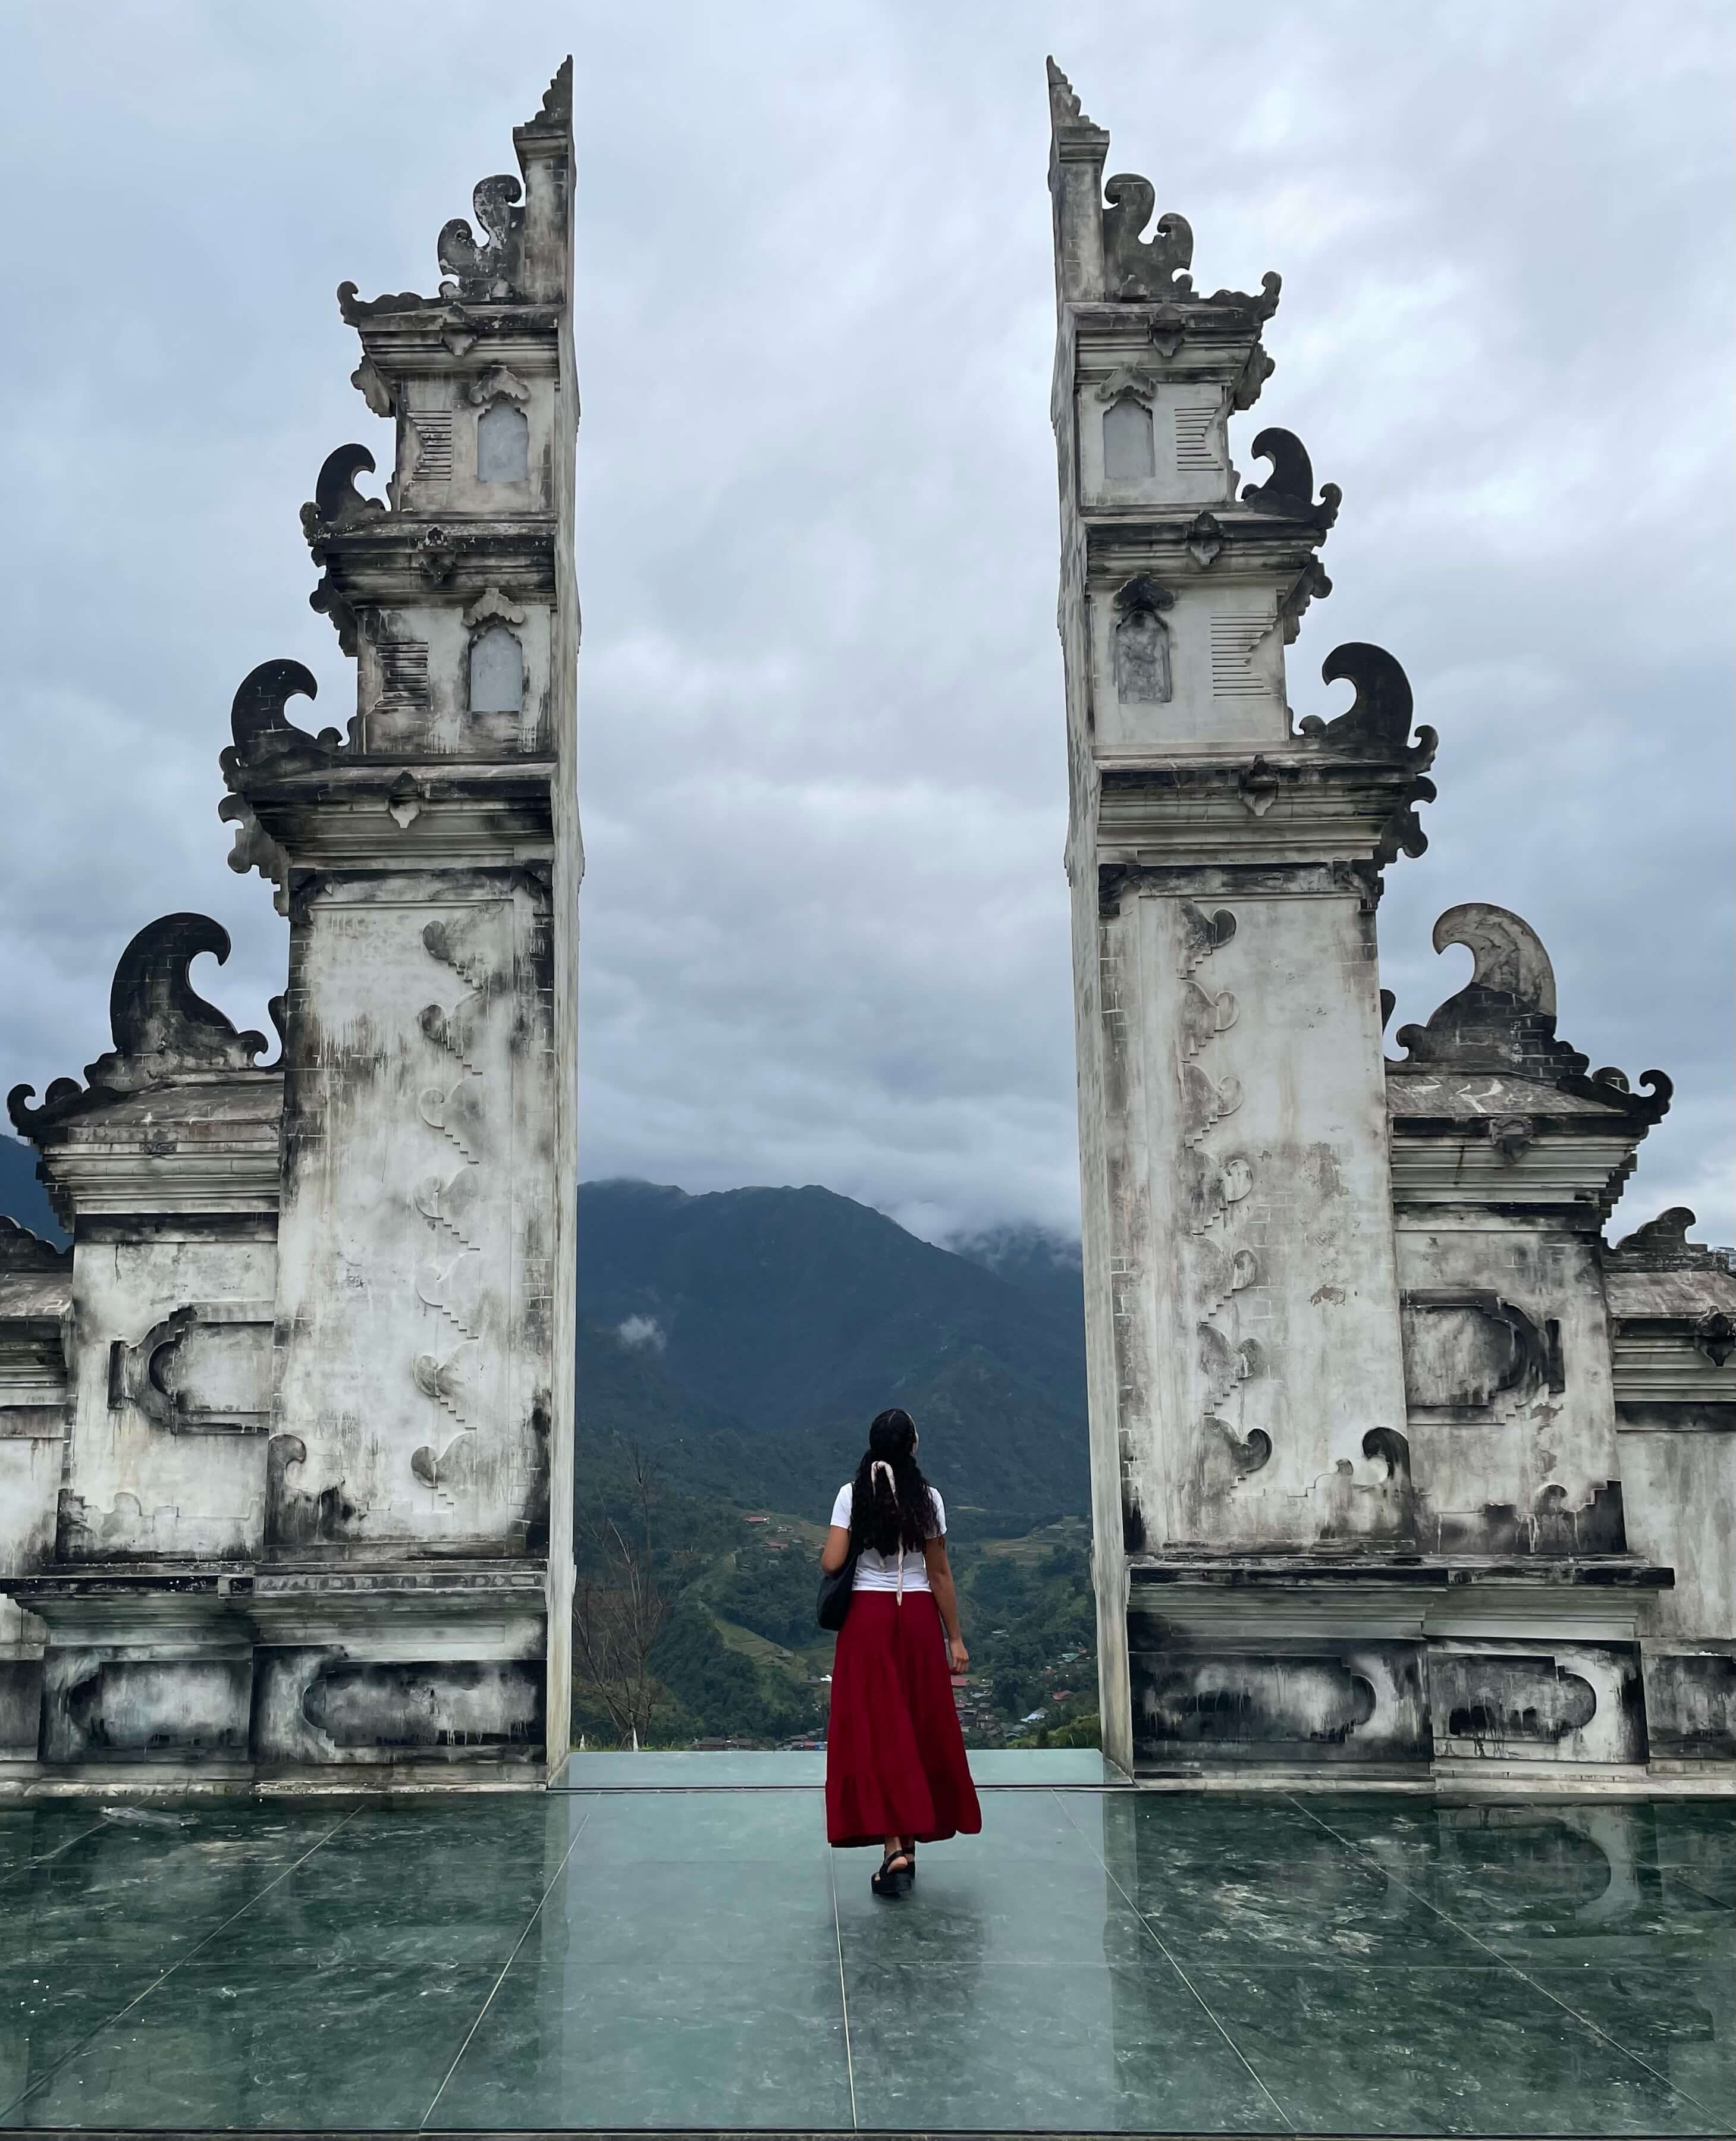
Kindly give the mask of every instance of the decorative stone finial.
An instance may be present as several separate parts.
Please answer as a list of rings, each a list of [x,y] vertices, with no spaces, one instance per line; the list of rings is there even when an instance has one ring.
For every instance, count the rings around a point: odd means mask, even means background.
[[[314,737],[288,722],[284,710],[290,696],[317,697],[317,682],[302,663],[286,657],[259,664],[242,681],[232,704],[231,721],[234,742],[219,754],[219,765],[232,790],[243,772],[268,769],[272,773],[296,771],[325,765],[342,745],[340,731],[328,727]]]
[[[1082,111],[1080,101],[1068,78],[1061,71],[1051,56],[1045,59],[1052,128],[1065,126],[1092,126],[1094,123]]]
[[[440,268],[453,279],[440,283],[441,296],[479,301],[515,295],[521,278],[524,213],[519,205],[524,190],[518,176],[499,174],[480,181],[473,189],[473,211],[487,239],[478,242],[469,222],[460,217],[448,221],[439,235],[438,258]]]
[[[34,1088],[21,1084],[8,1096],[8,1114],[21,1134],[34,1138],[46,1125],[107,1100],[140,1090],[183,1073],[249,1070],[268,1045],[258,1031],[239,1031],[223,1012],[199,995],[189,982],[191,960],[208,952],[224,964],[232,947],[229,934],[214,918],[183,912],[160,918],[138,932],[122,952],[111,984],[110,1013],[113,1048],[86,1067],[86,1090],[70,1078],[54,1080],[38,1108],[27,1105]]]
[[[1402,666],[1388,651],[1368,642],[1345,642],[1332,651],[1322,666],[1323,682],[1351,681],[1355,688],[1355,698],[1348,711],[1328,721],[1317,715],[1305,717],[1299,724],[1300,732],[1330,749],[1404,765],[1421,772],[1432,764],[1438,742],[1437,731],[1425,725],[1418,726],[1416,744],[1409,743],[1414,708],[1413,694]]]
[[[543,96],[539,114],[522,130],[553,130],[570,128],[573,114],[573,58],[569,53],[561,63]]]
[[[1242,495],[1242,503],[1257,507],[1262,513],[1311,524],[1325,532],[1335,524],[1343,493],[1335,483],[1323,485],[1319,504],[1313,503],[1313,474],[1309,454],[1294,433],[1279,427],[1266,427],[1255,437],[1252,450],[1256,458],[1269,461],[1273,473],[1265,485],[1245,485]]]
[[[1460,944],[1473,953],[1471,982],[1438,1007],[1424,1026],[1406,1025],[1396,1036],[1412,1061],[1511,1070],[1552,1080],[1564,1073],[1584,1073],[1588,1061],[1555,1039],[1556,996],[1552,967],[1541,941],[1526,922],[1507,910],[1484,903],[1465,903],[1443,913],[1434,928],[1433,945],[1438,953]]]
[[[1670,1207],[1616,1244],[1616,1253],[1629,1256],[1681,1258],[1689,1253],[1706,1254],[1701,1246],[1687,1243],[1688,1229],[1697,1223],[1697,1215],[1689,1207]]]
[[[1194,241],[1190,226],[1181,214],[1168,212],[1158,218],[1152,239],[1141,237],[1155,207],[1156,192],[1150,182],[1137,174],[1117,174],[1105,182],[1104,191],[1108,204],[1102,216],[1106,288],[1110,297],[1126,299],[1163,299],[1193,296],[1192,276],[1185,272],[1191,264]]]
[[[321,529],[342,528],[388,510],[384,502],[362,495],[354,486],[357,474],[375,472],[376,465],[372,453],[363,445],[351,443],[335,449],[325,458],[317,479],[313,500],[302,505],[300,516],[305,535],[312,544]]]
[[[1396,1036],[1411,1062],[1506,1074],[1549,1084],[1584,1098],[1601,1100],[1648,1123],[1666,1113],[1673,1090],[1670,1080],[1659,1070],[1641,1074],[1642,1093],[1635,1093],[1620,1071],[1606,1068],[1588,1079],[1586,1057],[1557,1038],[1555,982],[1549,957],[1533,929],[1512,912],[1486,903],[1466,903],[1446,911],[1436,922],[1432,939],[1437,952],[1460,944],[1473,952],[1474,971],[1468,985],[1438,1007],[1424,1026],[1406,1025]]]

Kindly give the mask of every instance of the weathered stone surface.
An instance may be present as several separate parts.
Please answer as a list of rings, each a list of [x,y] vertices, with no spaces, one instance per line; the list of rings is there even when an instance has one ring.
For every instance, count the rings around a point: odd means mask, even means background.
[[[1335,647],[1320,673],[1355,690],[1345,711],[1293,721],[1285,662],[1311,602],[1330,592],[1316,558],[1341,502],[1291,431],[1267,426],[1252,442],[1271,475],[1237,490],[1228,427],[1271,372],[1260,337],[1278,294],[1193,288],[1194,234],[1142,178],[1102,179],[1109,140],[1050,63],[1058,335],[1053,404],[1061,490],[1060,630],[1065,674],[1088,1353],[1104,1746],[1124,1762],[1281,1765],[1552,1763],[1565,1773],[1728,1755],[1733,1496],[1729,1473],[1736,1279],[1684,1254],[1668,1227],[1609,1253],[1599,1232],[1670,1092],[1666,1077],[1599,1070],[1556,1036],[1554,974],[1536,934],[1505,909],[1473,902],[1442,916],[1434,942],[1473,950],[1473,978],[1384,1060],[1375,917],[1385,868],[1421,852],[1436,742],[1393,655],[1362,642]]]
[[[75,1239],[71,1258],[0,1237],[0,1757],[55,1770],[280,1779],[336,1765],[387,1777],[418,1763],[534,1782],[565,1756],[569,1605],[575,1124],[574,933],[580,857],[573,789],[577,608],[571,555],[577,393],[571,334],[571,62],[515,140],[522,175],[476,187],[478,233],[455,220],[440,234],[441,297],[342,302],[364,344],[356,381],[374,412],[396,418],[396,454],[383,500],[357,488],[376,460],[361,445],[329,454],[301,517],[322,581],[313,598],[357,662],[357,711],[343,729],[300,726],[288,709],[317,687],[300,662],[263,662],[237,689],[222,764],[234,868],[266,876],[289,923],[289,985],[272,1007],[283,1045],[277,1063],[190,987],[190,960],[229,942],[205,917],[171,915],[140,932],[120,957],[111,1002],[114,1048],[34,1105],[26,1086],[10,1102]]]

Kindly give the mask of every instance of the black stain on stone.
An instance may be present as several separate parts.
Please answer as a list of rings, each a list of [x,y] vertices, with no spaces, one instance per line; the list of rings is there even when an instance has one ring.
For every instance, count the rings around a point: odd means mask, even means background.
[[[503,1661],[422,1663],[341,1662],[324,1666],[302,1698],[305,1720],[342,1750],[376,1749],[386,1755],[435,1756],[511,1750],[528,1755],[539,1750],[543,1735],[543,1678],[539,1661]]]
[[[288,1478],[291,1469],[305,1464],[307,1452],[304,1441],[292,1434],[273,1436],[268,1446],[264,1530],[265,1544],[273,1548],[336,1543],[354,1536],[353,1522],[361,1513],[346,1497],[342,1482],[309,1495]]]
[[[1654,1653],[1646,1659],[1645,1675],[1645,1722],[1653,1755],[1675,1760],[1736,1760],[1736,1653]]]

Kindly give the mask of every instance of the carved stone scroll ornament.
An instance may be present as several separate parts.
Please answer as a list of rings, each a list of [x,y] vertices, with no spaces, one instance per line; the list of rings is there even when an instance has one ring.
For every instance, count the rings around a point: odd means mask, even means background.
[[[1264,485],[1244,485],[1242,501],[1267,514],[1312,525],[1324,533],[1335,524],[1343,494],[1335,484],[1323,485],[1318,504],[1313,502],[1313,475],[1310,456],[1296,434],[1278,427],[1266,427],[1257,435],[1252,444],[1252,454],[1271,464],[1271,475]]]
[[[370,357],[365,357],[351,376],[351,383],[362,396],[371,412],[381,419],[390,419],[396,414],[396,402],[391,385]]]
[[[314,736],[289,723],[285,710],[289,697],[317,697],[317,682],[301,662],[283,658],[257,666],[237,689],[231,711],[233,743],[219,754],[219,765],[229,787],[238,790],[244,774],[258,773],[268,776],[324,768],[341,748],[343,739],[337,728],[327,728]]]
[[[1262,276],[1260,293],[1256,294],[1225,288],[1216,290],[1206,302],[1215,306],[1233,307],[1251,315],[1256,321],[1262,322],[1274,314],[1279,304],[1281,288],[1281,277],[1276,271],[1266,271]]]
[[[27,1105],[34,1088],[21,1084],[8,1096],[8,1115],[22,1135],[32,1138],[48,1123],[120,1095],[138,1091],[184,1073],[249,1070],[268,1044],[258,1031],[239,1031],[224,1013],[196,994],[188,977],[192,959],[208,952],[223,964],[232,944],[227,931],[211,918],[191,913],[162,917],[136,933],[120,956],[111,987],[110,1010],[113,1049],[86,1067],[86,1091],[66,1077],[52,1082],[40,1107]]]
[[[1438,742],[1437,732],[1427,725],[1418,726],[1416,743],[1409,743],[1414,702],[1408,680],[1399,662],[1386,650],[1366,642],[1346,642],[1332,651],[1321,667],[1323,682],[1350,681],[1355,687],[1355,697],[1348,711],[1328,721],[1319,716],[1307,716],[1299,724],[1300,733],[1330,750],[1406,766],[1421,774],[1432,764]]]
[[[338,530],[387,512],[384,501],[363,495],[357,490],[354,480],[359,473],[374,473],[376,465],[373,455],[365,445],[352,443],[336,448],[325,458],[317,479],[314,500],[302,505],[300,518],[304,534],[312,546],[322,531]]]
[[[1094,391],[1096,399],[1109,405],[1124,398],[1133,398],[1148,408],[1155,402],[1158,386],[1157,377],[1146,367],[1122,366],[1104,380],[1099,381]]]
[[[466,388],[466,398],[472,404],[480,406],[497,400],[504,399],[521,406],[530,399],[530,390],[507,366],[497,362],[490,366]]]
[[[1158,218],[1152,239],[1141,237],[1155,208],[1156,190],[1147,179],[1135,174],[1118,174],[1106,180],[1102,223],[1108,293],[1114,298],[1132,300],[1193,296],[1192,277],[1185,272],[1191,264],[1194,241],[1190,226],[1180,214],[1168,212]]]
[[[1646,1094],[1633,1094],[1623,1074],[1606,1069],[1594,1079],[1585,1077],[1587,1058],[1556,1037],[1556,991],[1552,967],[1536,932],[1512,912],[1485,903],[1466,903],[1444,912],[1434,926],[1432,940],[1437,953],[1461,944],[1473,953],[1473,975],[1464,987],[1438,1007],[1424,1025],[1408,1024],[1395,1036],[1412,1062],[1522,1075],[1550,1083],[1577,1095],[1608,1102],[1648,1120],[1659,1120],[1670,1105],[1671,1082],[1657,1070],[1642,1074]]]
[[[1185,546],[1194,562],[1202,570],[1208,568],[1225,547],[1225,533],[1220,523],[1211,512],[1202,510],[1188,527],[1184,538]]]
[[[249,802],[243,796],[231,792],[219,800],[218,812],[220,821],[234,824],[236,829],[228,861],[230,869],[243,876],[255,868],[273,887],[273,903],[279,915],[288,915],[288,879],[289,865],[287,852],[265,832]]]
[[[473,212],[486,238],[479,243],[470,223],[460,217],[447,221],[437,241],[439,265],[445,275],[454,279],[441,282],[441,296],[475,301],[508,298],[515,293],[521,277],[524,211],[519,205],[524,189],[517,176],[500,174],[481,180],[473,190]]]

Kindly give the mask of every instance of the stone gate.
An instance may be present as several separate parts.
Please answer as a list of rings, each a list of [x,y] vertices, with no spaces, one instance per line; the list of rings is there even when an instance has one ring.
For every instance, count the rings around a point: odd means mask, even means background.
[[[1472,981],[1385,1054],[1375,923],[1385,869],[1421,852],[1437,743],[1393,654],[1360,642],[1332,647],[1320,673],[1353,694],[1341,714],[1296,721],[1286,698],[1286,652],[1331,586],[1318,559],[1341,501],[1290,431],[1258,428],[1246,448],[1266,473],[1244,484],[1232,465],[1232,423],[1253,407],[1273,367],[1261,339],[1281,295],[1276,273],[1255,292],[1194,288],[1192,230],[1140,175],[1103,175],[1109,139],[1050,63],[1058,329],[1052,410],[1058,451],[1084,1262],[1102,1707],[1106,1750],[1146,1774],[1259,1769],[1601,1778],[1736,1762],[1736,1274],[1685,1237],[1693,1213],[1675,1209],[1611,1248],[1601,1231],[1670,1081],[1598,1068],[1557,1036],[1554,978],[1542,945],[1517,915],[1474,902],[1441,916],[1434,942],[1472,950]]]

